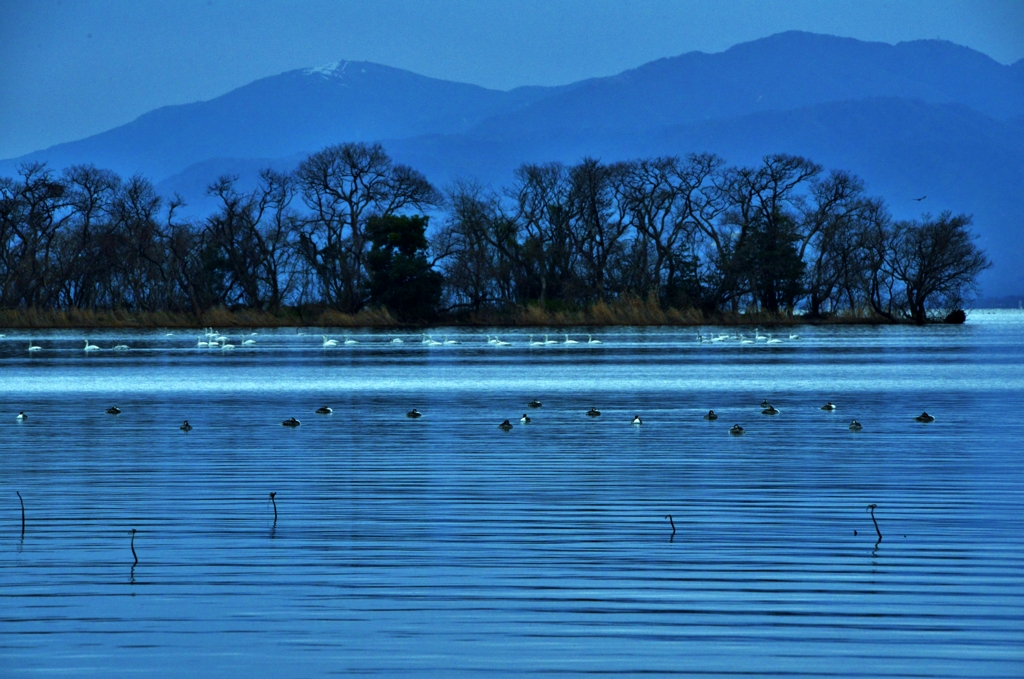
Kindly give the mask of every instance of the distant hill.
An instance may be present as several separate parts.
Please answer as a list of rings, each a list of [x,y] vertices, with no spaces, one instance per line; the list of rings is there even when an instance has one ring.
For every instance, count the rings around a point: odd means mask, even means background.
[[[199,215],[210,206],[202,192],[217,175],[228,172],[251,182],[261,166],[289,169],[308,153],[335,142],[380,140],[397,159],[415,166],[441,185],[459,175],[502,183],[522,161],[573,160],[589,154],[608,160],[694,151],[715,151],[734,163],[749,163],[769,152],[801,153],[829,167],[847,168],[862,176],[875,194],[885,196],[898,216],[916,216],[921,210],[971,212],[996,267],[982,278],[988,295],[1024,293],[1024,275],[1016,263],[1024,254],[1024,239],[1019,207],[1024,183],[1024,60],[1007,67],[973,50],[943,41],[915,41],[894,45],[789,31],[713,54],[694,52],[655,61],[622,73],[554,88],[530,87],[504,92],[439,80],[376,64],[347,62],[265,78],[209,101],[159,109],[111,131],[0,163],[0,174],[12,174],[19,161],[44,160],[56,167],[88,161],[127,174],[140,171],[154,179],[163,193],[181,192]],[[909,198],[926,194],[927,200],[918,204]]]
[[[140,172],[158,181],[195,163],[219,157],[278,157],[316,149],[338,140],[365,141],[430,133],[453,133],[467,130],[484,119],[504,111],[512,111],[548,93],[547,89],[525,88],[505,92],[421,76],[410,72],[368,62],[341,62],[325,67],[292,71],[258,80],[210,101],[156,109],[127,124],[88,138],[25,155],[15,161],[45,160],[55,166],[89,162],[126,174]],[[11,160],[0,169],[10,174]]]
[[[634,131],[773,110],[785,110],[824,102],[879,97],[903,97],[938,103],[959,103],[996,118],[1005,119],[1024,112],[1024,71],[1003,65],[973,50],[943,41],[917,41],[892,45],[798,32],[788,32],[736,46],[717,54],[693,52],[676,57],[661,59],[611,77],[589,80],[570,90],[552,94],[520,110],[485,121],[480,128],[509,134],[547,129],[603,131]]]

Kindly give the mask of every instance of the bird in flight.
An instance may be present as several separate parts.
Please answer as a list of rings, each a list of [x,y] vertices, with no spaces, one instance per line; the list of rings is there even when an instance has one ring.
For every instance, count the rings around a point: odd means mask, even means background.
[[[919,202],[924,200],[928,197],[925,195],[922,196],[918,198],[916,198],[912,199]]]

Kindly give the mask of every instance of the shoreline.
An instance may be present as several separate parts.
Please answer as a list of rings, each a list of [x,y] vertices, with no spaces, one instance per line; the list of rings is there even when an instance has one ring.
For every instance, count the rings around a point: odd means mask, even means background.
[[[441,317],[429,323],[412,323],[399,321],[386,310],[366,310],[351,314],[320,308],[287,308],[275,312],[216,308],[201,314],[161,312],[134,312],[107,310],[0,310],[0,330],[11,329],[175,329],[211,327],[226,328],[272,328],[295,327],[366,329],[420,329],[438,327],[507,328],[633,327],[656,326],[674,327],[737,326],[789,327],[807,325],[917,325],[911,320],[890,320],[879,316],[845,314],[840,316],[811,318],[803,315],[774,314],[765,312],[705,315],[697,310],[663,310],[655,305],[639,302],[610,305],[600,304],[584,311],[548,311],[535,306],[518,308],[509,312]]]

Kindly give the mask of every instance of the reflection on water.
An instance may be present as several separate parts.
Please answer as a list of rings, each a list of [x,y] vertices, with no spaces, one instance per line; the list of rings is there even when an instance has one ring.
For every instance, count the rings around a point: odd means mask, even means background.
[[[686,329],[622,329],[570,333],[576,344],[530,346],[527,333],[496,331],[511,346],[488,344],[487,331],[437,330],[460,344],[428,346],[418,334],[354,333],[325,349],[320,334],[267,330],[230,338],[234,351],[199,347],[196,332],[90,332],[100,351],[84,352],[82,332],[15,333],[0,340],[0,662],[3,676],[313,676],[366,673],[395,676],[638,674],[1018,677],[1024,675],[1023,417],[1014,405],[1024,401],[1024,315],[976,312],[967,326],[926,328],[801,327],[799,339],[702,342]],[[923,409],[937,417],[932,424],[914,422]],[[519,423],[534,397],[544,404]],[[763,398],[780,413],[761,415]],[[704,336],[736,331],[705,327]]]

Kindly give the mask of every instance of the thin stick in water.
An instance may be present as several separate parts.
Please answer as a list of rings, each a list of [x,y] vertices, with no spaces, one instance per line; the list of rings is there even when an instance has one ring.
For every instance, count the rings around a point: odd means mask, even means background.
[[[879,528],[877,521],[874,515],[874,511],[877,505],[873,503],[869,504],[867,508],[871,515],[872,520],[876,529],[878,536],[878,542],[882,542],[882,535]]]
[[[665,516],[665,518],[669,520],[672,528],[672,535],[674,536],[676,532],[676,527],[674,526],[674,522],[671,514]]]
[[[277,519],[278,515],[275,498],[277,492],[270,492],[269,494],[274,510],[274,522],[276,526]]]
[[[131,550],[133,554],[135,560],[133,566],[138,563],[138,559],[137,554],[134,548],[134,540],[137,529],[132,528],[131,533]]]
[[[16,491],[20,501],[21,505],[21,511],[22,519],[21,534],[22,538],[24,537],[26,525],[25,508],[23,499],[19,491]]]

